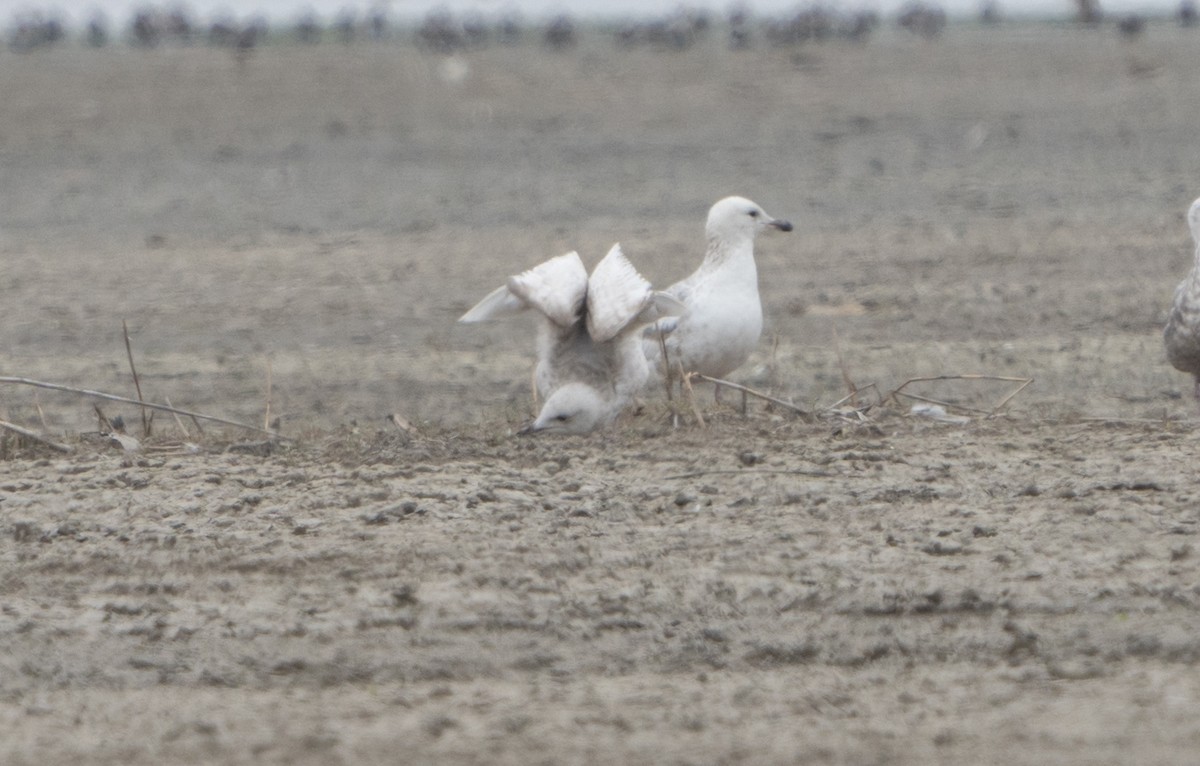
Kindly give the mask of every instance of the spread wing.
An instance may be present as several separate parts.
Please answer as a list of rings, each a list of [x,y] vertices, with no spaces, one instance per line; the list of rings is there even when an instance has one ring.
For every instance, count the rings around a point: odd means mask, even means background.
[[[507,284],[494,290],[457,320],[466,324],[505,318],[534,307],[557,325],[568,326],[577,320],[584,303],[587,287],[587,273],[577,253],[573,252],[551,259],[531,269],[509,278]]]
[[[649,282],[641,276],[620,250],[620,245],[616,244],[595,268],[588,282],[587,305],[587,320],[589,334],[595,343],[605,342],[615,337],[640,315],[652,302],[654,293]]]
[[[517,314],[527,309],[528,305],[518,297],[512,294],[506,286],[501,286],[489,294],[458,319],[460,323],[475,323],[504,318]]]
[[[512,294],[539,311],[556,324],[565,327],[577,321],[584,304],[588,288],[587,272],[577,252],[572,252],[553,258],[531,269],[509,278],[507,288]]]

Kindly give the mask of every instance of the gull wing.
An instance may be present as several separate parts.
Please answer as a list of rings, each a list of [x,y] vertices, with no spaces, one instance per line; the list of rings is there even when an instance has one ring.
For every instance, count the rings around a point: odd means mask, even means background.
[[[578,320],[586,298],[588,286],[587,272],[577,252],[573,251],[544,262],[531,269],[509,278],[507,290],[527,305],[538,310],[554,323],[563,327],[568,327]]]
[[[589,336],[596,342],[604,342],[612,339],[623,330],[651,304],[654,294],[649,282],[641,276],[620,250],[620,244],[615,244],[595,268],[588,282],[587,303],[587,319]]]
[[[585,298],[587,281],[586,271],[577,253],[573,252],[549,260],[531,269],[509,278],[507,284],[494,290],[457,320],[463,323],[474,323],[506,318],[532,308],[537,309],[556,324],[568,326],[576,321]]]
[[[475,323],[504,318],[520,313],[528,308],[528,304],[510,292],[508,286],[502,286],[493,291],[458,319],[459,323]]]

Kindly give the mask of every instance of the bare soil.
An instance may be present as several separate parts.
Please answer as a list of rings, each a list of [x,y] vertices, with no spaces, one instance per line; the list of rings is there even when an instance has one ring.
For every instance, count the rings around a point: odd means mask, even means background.
[[[212,49],[0,53],[0,296],[0,373],[134,396],[120,324],[126,322],[146,398],[255,425],[278,418],[285,443],[158,414],[140,452],[126,455],[100,439],[90,398],[4,385],[0,416],[70,444],[69,455],[5,435],[0,446],[0,763],[824,763],[1187,764],[1200,752],[1200,486],[1192,382],[1166,365],[1158,332],[1193,249],[1182,214],[1200,190],[1200,37],[1162,24],[1130,44],[1105,27],[954,27],[932,44],[888,30],[867,43],[729,52],[716,40],[680,54],[617,50],[604,38],[557,56],[530,45],[439,58],[400,44],[265,48],[243,63]],[[528,412],[532,322],[462,328],[453,319],[509,274],[572,248],[593,264],[615,240],[654,283],[667,284],[697,264],[707,206],[729,193],[750,196],[797,231],[761,239],[758,253],[769,337],[735,379],[824,414],[811,422],[753,399],[746,417],[698,391],[705,428],[689,413],[672,429],[661,393],[605,433],[550,441],[512,435]],[[968,407],[964,424],[913,416],[907,399],[879,400],[910,378],[972,374],[1035,379],[989,419],[1013,383],[964,379],[915,384],[905,390]],[[137,409],[100,401],[101,407],[143,437]],[[861,389],[862,414],[827,412],[852,386]]]

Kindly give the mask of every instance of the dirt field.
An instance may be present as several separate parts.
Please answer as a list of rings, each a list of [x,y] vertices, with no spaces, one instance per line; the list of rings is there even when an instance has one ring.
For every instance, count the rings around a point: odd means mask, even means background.
[[[120,326],[126,321],[146,398],[249,423],[277,417],[290,441],[267,451],[253,433],[156,417],[144,451],[130,457],[98,442],[91,399],[21,386],[3,386],[0,415],[74,446],[66,456],[5,436],[0,449],[0,756],[4,764],[314,763],[822,763],[1187,764],[1200,753],[1200,484],[1194,467],[1200,439],[1190,381],[1166,365],[1158,332],[1193,251],[1182,213],[1200,192],[1200,35],[1161,25],[1129,44],[1112,31],[1051,27],[954,28],[932,45],[888,30],[868,43],[730,52],[715,41],[684,53],[620,52],[600,38],[559,56],[528,46],[444,59],[398,45],[268,47],[243,64],[211,49],[0,53],[0,301],[0,373],[134,396]],[[818,410],[846,396],[848,377],[872,403],[910,378],[971,373],[1035,379],[994,418],[951,424],[909,415],[906,401],[808,422],[754,401],[746,418],[699,395],[709,426],[668,427],[662,395],[651,391],[645,410],[592,437],[540,441],[512,436],[527,414],[532,322],[464,328],[453,319],[510,273],[572,248],[593,264],[615,240],[654,283],[674,281],[699,261],[707,206],[729,193],[750,196],[797,231],[759,239],[768,338],[736,379]],[[914,392],[990,410],[1013,385],[962,380],[911,387]],[[103,410],[141,430],[136,409],[102,402]]]

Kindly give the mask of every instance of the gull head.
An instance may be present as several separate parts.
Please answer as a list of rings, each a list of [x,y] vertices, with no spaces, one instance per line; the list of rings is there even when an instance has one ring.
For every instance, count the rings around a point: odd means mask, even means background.
[[[710,239],[722,240],[727,242],[748,239],[752,241],[761,231],[772,229],[785,232],[792,232],[793,226],[789,221],[773,218],[754,202],[743,197],[731,196],[723,199],[714,204],[709,212],[706,224],[706,231]]]
[[[579,381],[560,386],[546,400],[539,414],[533,423],[520,430],[518,434],[525,435],[537,433],[585,434],[604,424],[612,413],[605,400],[595,388]]]

